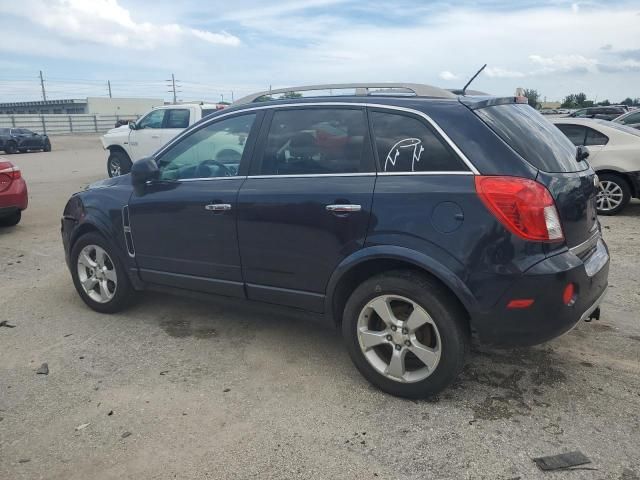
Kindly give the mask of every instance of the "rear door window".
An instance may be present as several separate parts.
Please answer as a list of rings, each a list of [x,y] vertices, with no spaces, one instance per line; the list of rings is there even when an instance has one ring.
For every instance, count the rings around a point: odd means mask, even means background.
[[[427,172],[450,171],[463,171],[469,170],[456,154],[423,122],[413,117],[402,114],[375,111],[371,111],[371,117],[379,164],[379,172]]]
[[[164,128],[171,128],[184,129],[189,126],[190,114],[190,109],[167,109],[164,120],[165,122]]]
[[[586,127],[580,125],[564,124],[556,125],[567,137],[575,146],[580,146],[585,144]]]
[[[580,171],[588,168],[587,162],[577,162],[575,158],[576,154],[576,146],[557,128],[531,107],[525,104],[503,104],[473,110],[497,135],[523,158],[536,168],[548,172],[571,172]]]
[[[368,140],[365,112],[361,109],[316,108],[308,109],[278,110],[274,111],[258,175],[296,175],[356,173],[373,171],[373,166],[369,155],[365,155],[365,144]]]
[[[587,127],[587,132],[585,144],[587,146],[599,146],[606,145],[609,140],[607,136],[593,129]]]

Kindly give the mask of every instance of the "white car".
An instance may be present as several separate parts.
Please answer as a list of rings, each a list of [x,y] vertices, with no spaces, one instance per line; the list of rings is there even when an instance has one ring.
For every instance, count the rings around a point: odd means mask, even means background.
[[[118,176],[129,172],[133,162],[141,158],[151,155],[189,126],[220,109],[220,106],[213,104],[180,104],[176,105],[168,105],[155,108],[141,117],[138,121],[108,131],[101,139],[104,149],[108,151],[107,170],[110,177]]]
[[[577,118],[555,118],[551,121],[577,146],[586,146],[589,150],[588,162],[597,173],[600,180],[600,188],[597,199],[597,209],[599,214],[608,215],[614,215],[621,211],[628,203],[632,197],[640,199],[640,131],[620,124],[604,120]]]
[[[616,118],[612,120],[613,122],[628,126],[636,129],[640,129],[640,109],[635,109],[623,114]]]

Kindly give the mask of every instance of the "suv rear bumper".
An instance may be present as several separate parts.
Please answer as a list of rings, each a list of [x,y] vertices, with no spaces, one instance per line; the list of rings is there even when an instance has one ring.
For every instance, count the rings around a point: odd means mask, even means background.
[[[609,256],[607,247],[599,235],[594,247],[589,252],[578,255],[570,250],[546,259],[533,266],[518,279],[490,311],[480,313],[472,317],[472,323],[481,342],[506,346],[523,346],[539,344],[559,336],[569,331],[581,320],[585,320],[599,305],[605,295],[608,284]],[[574,283],[576,292],[575,302],[570,306],[565,305],[563,299],[564,288],[570,283]],[[511,309],[507,308],[507,304],[513,299],[533,299],[534,303],[529,308]]]

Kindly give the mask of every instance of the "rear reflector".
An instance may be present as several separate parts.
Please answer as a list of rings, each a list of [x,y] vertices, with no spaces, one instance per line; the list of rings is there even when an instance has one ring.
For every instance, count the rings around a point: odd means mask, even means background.
[[[568,306],[572,306],[575,302],[576,297],[575,292],[575,285],[572,283],[568,283],[570,284],[567,284],[563,292],[563,303]]]
[[[530,307],[534,303],[534,299],[513,299],[507,304],[507,308],[510,309],[521,309]]]
[[[547,189],[541,184],[532,180],[519,177],[499,176],[475,176],[475,184],[478,195],[489,210],[507,229],[525,240],[547,242],[556,242],[564,240],[562,228],[553,198]]]

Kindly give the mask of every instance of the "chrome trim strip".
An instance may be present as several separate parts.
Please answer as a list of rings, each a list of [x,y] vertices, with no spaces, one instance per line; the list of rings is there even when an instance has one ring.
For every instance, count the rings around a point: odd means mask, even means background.
[[[299,178],[322,177],[365,177],[376,176],[376,172],[370,172],[368,173],[346,173],[324,174],[297,174],[275,175],[251,175],[246,178],[253,179],[281,178]]]
[[[422,172],[379,172],[377,176],[392,176],[415,175],[474,175],[474,173],[470,171],[426,171]]]
[[[578,255],[586,250],[590,247],[593,242],[597,243],[597,239],[601,236],[601,232],[598,230],[590,237],[586,240],[579,244],[569,249],[571,253]]]
[[[271,109],[275,110],[284,108],[314,106],[344,106],[361,107],[400,111],[413,114],[423,118],[431,125],[456,153],[460,158],[469,168],[473,174],[479,175],[480,173],[466,156],[433,119],[423,112],[413,109],[404,107],[364,102],[306,102],[302,103],[290,103],[274,105],[256,106],[231,111],[215,115],[213,118],[205,117],[205,121],[198,128],[204,128],[210,124],[215,122],[222,118],[233,115],[247,112]],[[177,136],[158,151],[155,155],[160,155],[177,142],[184,136],[190,133],[191,129],[187,129]]]
[[[224,177],[201,177],[197,178],[179,179],[173,180],[176,182],[184,182],[203,181],[222,180],[241,179],[245,179],[248,177],[246,176],[226,176]]]

